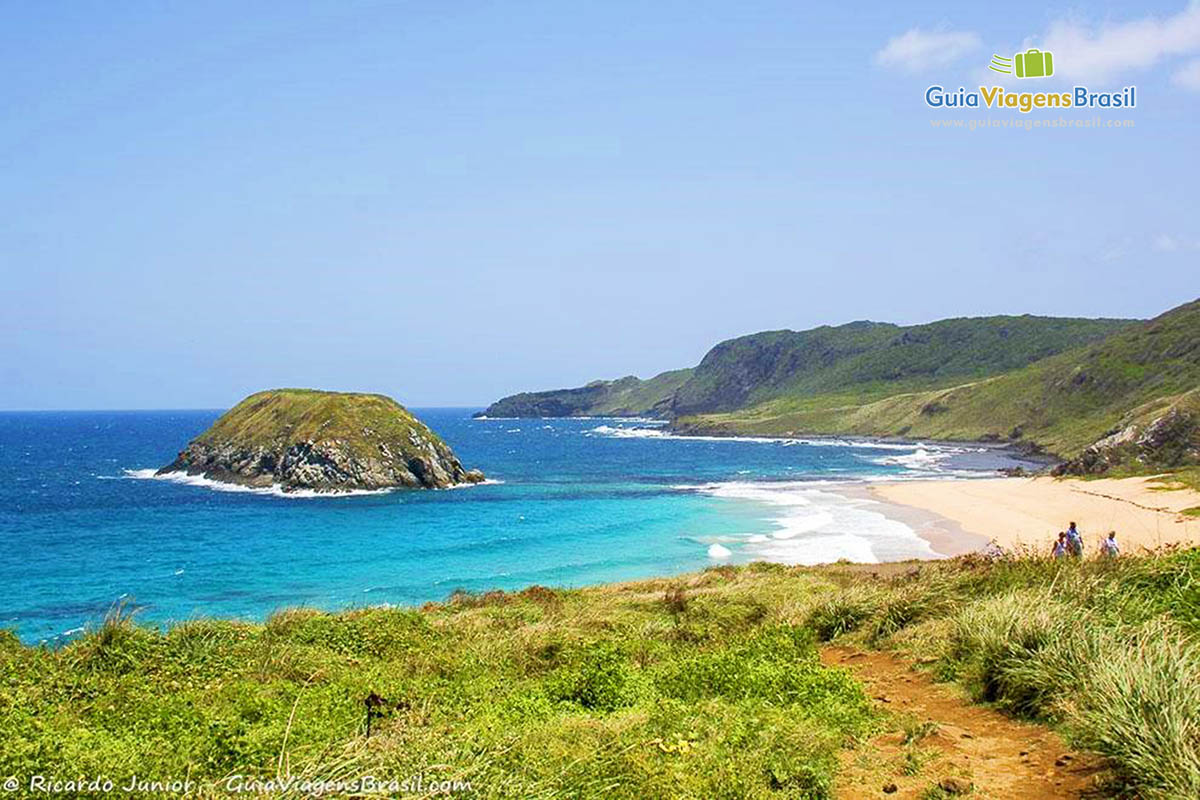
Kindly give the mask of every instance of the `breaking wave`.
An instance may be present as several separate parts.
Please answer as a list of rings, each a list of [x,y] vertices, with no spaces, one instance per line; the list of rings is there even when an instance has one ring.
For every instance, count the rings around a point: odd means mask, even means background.
[[[159,475],[155,469],[125,469],[123,478],[146,480],[159,480],[183,485],[200,487],[223,492],[245,493],[294,499],[340,498],[345,497],[383,495],[396,491],[396,487],[376,490],[341,490],[333,492],[320,492],[313,490],[301,490],[285,491],[281,485],[275,484],[269,487],[251,487],[214,480],[201,475],[191,475],[181,472],[172,472]],[[450,489],[458,489],[476,486],[503,483],[499,480],[489,479],[479,483],[461,483],[445,488]]]
[[[927,559],[939,557],[927,541],[906,524],[889,518],[879,511],[880,504],[870,499],[845,496],[829,489],[831,482],[756,482],[730,481],[674,488],[729,500],[754,503],[764,507],[774,529],[767,534],[759,532],[721,537],[721,542],[708,543],[707,554],[712,559],[761,560],[790,564],[810,565],[847,559],[858,563],[875,563],[918,558]]]

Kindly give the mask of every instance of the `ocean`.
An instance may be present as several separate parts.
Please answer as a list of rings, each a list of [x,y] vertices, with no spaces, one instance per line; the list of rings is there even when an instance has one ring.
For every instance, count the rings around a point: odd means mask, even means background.
[[[153,471],[213,422],[221,411],[0,412],[0,624],[27,642],[63,643],[99,621],[118,602],[133,608],[142,623],[163,624],[205,616],[261,620],[277,609],[299,605],[330,609],[443,600],[455,590],[517,589],[534,584],[573,586],[685,572],[716,564],[762,560],[806,564],[848,559],[869,562],[936,556],[924,539],[861,496],[838,494],[839,485],[877,480],[988,475],[1013,460],[985,447],[831,439],[687,438],[668,436],[657,422],[625,419],[472,419],[473,408],[413,410],[447,441],[466,466],[482,468],[491,480],[488,484],[440,491],[400,491],[350,496],[294,495],[153,477]]]

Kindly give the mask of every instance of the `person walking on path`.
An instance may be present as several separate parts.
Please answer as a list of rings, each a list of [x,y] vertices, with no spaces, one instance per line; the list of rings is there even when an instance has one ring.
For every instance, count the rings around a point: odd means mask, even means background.
[[[1066,535],[1069,551],[1075,558],[1083,558],[1083,538],[1076,526],[1076,522],[1072,521],[1069,525]]]
[[[1116,540],[1116,536],[1115,531],[1110,531],[1107,537],[1102,541],[1101,548],[1102,553],[1105,557],[1114,558],[1120,555],[1120,551],[1119,546]]]
[[[1052,556],[1056,559],[1060,559],[1066,556],[1068,551],[1068,547],[1065,532],[1060,532],[1052,550]]]

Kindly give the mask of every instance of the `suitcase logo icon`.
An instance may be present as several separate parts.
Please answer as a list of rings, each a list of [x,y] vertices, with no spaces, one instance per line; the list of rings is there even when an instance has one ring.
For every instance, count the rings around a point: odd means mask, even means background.
[[[1008,74],[1014,74],[1019,78],[1027,78],[1048,77],[1052,75],[1054,70],[1052,53],[1032,48],[1023,53],[1018,53],[1011,58],[993,55],[989,68],[997,72]]]

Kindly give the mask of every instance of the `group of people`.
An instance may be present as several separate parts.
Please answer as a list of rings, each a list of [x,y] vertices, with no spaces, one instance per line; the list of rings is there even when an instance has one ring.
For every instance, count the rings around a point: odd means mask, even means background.
[[[1062,558],[1069,555],[1076,558],[1082,558],[1084,553],[1084,544],[1082,534],[1078,531],[1076,522],[1071,521],[1067,530],[1060,533],[1052,551],[1053,558]],[[1101,554],[1106,557],[1117,557],[1120,553],[1115,531],[1110,531],[1101,544]]]

